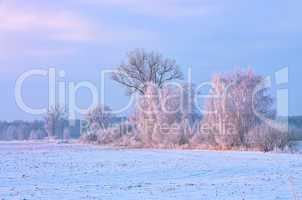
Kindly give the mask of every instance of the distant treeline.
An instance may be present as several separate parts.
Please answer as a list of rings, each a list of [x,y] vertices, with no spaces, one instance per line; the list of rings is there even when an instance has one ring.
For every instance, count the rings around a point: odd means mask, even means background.
[[[302,116],[292,116],[288,118],[289,126],[291,128],[293,128],[302,129]]]
[[[45,127],[45,122],[43,121],[35,121],[31,122],[23,121],[14,121],[12,122],[0,121],[0,140],[37,140],[47,138],[49,135]],[[51,137],[58,139],[80,138],[81,127],[81,123],[80,120],[73,121],[72,123],[66,120],[61,124],[60,128],[56,129],[53,136]]]
[[[82,131],[85,131],[85,128],[88,126],[86,121],[61,119],[53,122],[50,128],[49,124],[50,120],[37,120],[32,122],[19,120],[10,122],[4,121],[0,121],[0,140],[39,140],[47,138],[58,139],[76,139],[80,138]],[[120,124],[127,119],[123,117],[112,117],[110,124]]]
[[[47,138],[49,135],[45,127],[45,121],[39,120],[33,121],[31,122],[18,120],[18,121],[9,122],[5,121],[0,121],[0,140],[38,140]],[[58,139],[68,139],[70,138],[75,139],[79,138],[81,134],[81,129],[86,126],[79,120],[71,121],[65,120],[56,128],[52,137]],[[289,128],[296,132],[299,130],[302,130],[302,116],[292,116],[288,118],[289,127]],[[115,117],[111,124],[118,124],[125,120],[125,118],[121,118]],[[296,134],[301,136],[298,138],[302,137],[302,133],[300,132]],[[279,120],[286,120],[287,118],[283,118]]]

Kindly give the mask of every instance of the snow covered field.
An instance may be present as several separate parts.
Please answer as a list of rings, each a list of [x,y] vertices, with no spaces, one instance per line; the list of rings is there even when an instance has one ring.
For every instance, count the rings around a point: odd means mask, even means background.
[[[57,199],[61,200],[92,199],[132,200],[137,199],[170,199],[193,200],[218,199],[233,200],[246,199],[257,200],[290,199],[297,200],[302,198],[302,154],[272,154],[241,152],[183,151],[177,150],[119,150],[105,149],[93,146],[60,144],[50,144],[0,143],[0,200],[24,200]]]

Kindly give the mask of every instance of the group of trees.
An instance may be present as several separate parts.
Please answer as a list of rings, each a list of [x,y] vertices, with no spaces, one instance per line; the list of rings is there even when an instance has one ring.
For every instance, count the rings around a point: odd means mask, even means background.
[[[166,86],[160,89],[156,85],[150,84],[147,88],[144,95],[139,98],[136,107],[136,111],[132,119],[132,124],[134,125],[136,132],[135,134],[138,140],[141,141],[144,146],[151,147],[158,146],[171,147],[188,143],[188,138],[193,135],[189,128],[197,122],[201,118],[194,103],[193,90],[192,86],[183,85],[175,86]]]
[[[4,122],[0,122],[0,140],[20,140],[39,139],[43,139],[47,135],[44,128],[44,122],[42,121],[27,122],[21,121],[8,122],[2,121]]]
[[[45,116],[44,120],[39,121],[27,122],[26,121],[0,122],[0,140],[30,140],[53,139],[62,139],[67,140],[71,138],[80,138],[81,124],[80,120],[70,121],[67,119],[65,113],[62,108],[57,106],[50,109]]]
[[[201,143],[205,140],[212,145],[222,148],[239,147],[260,149],[266,151],[272,150],[274,148],[281,148],[285,147],[288,141],[288,136],[286,130],[285,132],[281,129],[272,128],[264,119],[267,119],[271,122],[275,117],[275,113],[273,107],[273,100],[267,88],[263,86],[266,80],[261,76],[255,75],[252,70],[243,71],[239,70],[226,75],[216,75],[212,81],[212,89],[210,92],[210,97],[205,105],[205,114],[203,119],[201,122],[201,128],[197,136],[197,139],[199,136],[199,142]]]
[[[138,145],[145,147],[201,147],[226,149],[235,148],[251,148],[267,151],[277,148],[283,149],[288,144],[288,133],[271,127],[262,118],[274,120],[273,100],[266,87],[261,87],[265,81],[263,77],[254,74],[252,70],[243,71],[239,70],[229,74],[215,76],[212,81],[212,87],[209,93],[209,97],[204,104],[205,113],[199,113],[194,102],[196,91],[192,85],[183,85],[178,80],[182,79],[182,74],[174,60],[164,58],[159,54],[142,50],[136,50],[129,53],[127,62],[122,64],[111,78],[127,88],[128,94],[138,94],[135,112],[129,118],[126,124],[108,128],[99,121],[107,122],[112,116],[99,113],[97,117],[91,114],[87,116],[93,130],[98,127],[96,131],[91,132],[83,138],[96,141],[103,144],[110,143],[129,146]],[[177,81],[176,84],[169,84],[170,81]]]
[[[49,139],[59,139],[68,140],[72,138],[79,138],[81,133],[82,124],[81,120],[70,120],[68,119],[68,115],[65,110],[65,108],[58,105],[55,106],[49,109],[44,118],[44,127],[46,132]]]
[[[111,78],[125,87],[129,95],[138,94],[134,113],[125,119],[114,115],[108,106],[100,106],[90,111],[83,122],[77,121],[71,126],[63,109],[57,106],[49,110],[42,122],[38,121],[31,123],[24,122],[0,123],[0,139],[13,140],[37,139],[48,138],[66,139],[79,136],[81,130],[85,134],[81,137],[83,141],[96,142],[102,144],[113,144],[130,146],[153,147],[179,147],[228,149],[235,148],[250,148],[268,151],[277,148],[283,149],[288,143],[289,139],[288,132],[269,125],[264,119],[270,122],[276,117],[273,107],[273,100],[267,88],[262,87],[265,80],[262,76],[257,75],[251,70],[240,70],[224,75],[216,75],[212,80],[208,97],[204,103],[204,113],[200,113],[196,106],[195,98],[196,90],[193,85],[182,84],[180,80],[183,76],[175,60],[165,58],[160,54],[139,49],[129,53],[127,61],[121,65]]]

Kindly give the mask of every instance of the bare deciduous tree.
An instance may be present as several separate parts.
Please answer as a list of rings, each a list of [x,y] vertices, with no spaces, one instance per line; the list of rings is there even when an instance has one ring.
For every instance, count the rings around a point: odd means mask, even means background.
[[[184,76],[179,69],[178,65],[176,64],[175,60],[164,58],[161,54],[153,52],[147,52],[142,49],[137,49],[128,53],[128,59],[126,63],[122,63],[118,70],[112,75],[112,79],[126,87],[128,94],[132,94],[138,91],[140,94],[144,94],[148,83],[151,83],[155,85],[160,88],[167,82],[173,80],[180,79]]]

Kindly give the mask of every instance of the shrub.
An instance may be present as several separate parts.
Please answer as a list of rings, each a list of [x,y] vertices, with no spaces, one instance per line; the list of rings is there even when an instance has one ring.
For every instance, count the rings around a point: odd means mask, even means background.
[[[247,135],[247,143],[248,147],[256,149],[267,152],[270,151],[277,149],[283,150],[288,144],[289,142],[288,132],[284,131],[277,130],[278,129],[273,128],[268,125],[264,124],[262,124],[258,126],[249,131]]]

